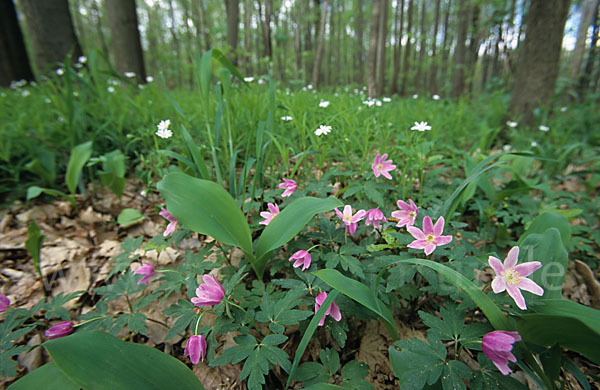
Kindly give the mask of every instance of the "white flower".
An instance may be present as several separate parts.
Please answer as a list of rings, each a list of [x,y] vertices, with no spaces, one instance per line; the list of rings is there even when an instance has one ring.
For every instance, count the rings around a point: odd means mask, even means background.
[[[87,57],[85,56],[79,56],[78,58],[78,62],[82,64],[86,63],[87,61]]]
[[[308,84],[306,88],[310,90],[311,89],[313,88],[312,84]]]
[[[561,113],[562,112],[566,112],[567,111],[567,107],[565,106],[564,106],[560,108]]]
[[[113,93],[115,92],[115,88],[113,86],[109,86],[107,89],[108,92]]]
[[[254,77],[244,77],[244,81],[248,83],[252,82],[254,81]]]
[[[426,123],[428,122],[415,122],[415,124],[412,128],[411,126],[411,130],[423,131],[430,130],[433,128]]]
[[[320,107],[325,108],[329,106],[330,102],[328,101],[320,101],[319,106]]]
[[[27,81],[23,79],[22,79],[18,81],[12,81],[10,85],[10,88],[14,89],[22,87],[26,85],[27,83]]]
[[[363,86],[362,88],[365,92],[367,90],[367,86]]]
[[[125,77],[129,78],[133,78],[137,75],[133,72],[124,72]]]
[[[282,115],[281,120],[285,121],[289,121],[293,120],[292,116],[283,116]]]
[[[375,101],[371,99],[369,99],[364,101],[363,100],[363,104],[367,105],[368,107],[372,107],[375,103]]]
[[[79,95],[80,94],[76,91],[73,91],[73,95],[74,97],[78,97]]]
[[[418,98],[418,94],[414,94],[412,97],[413,99],[417,99]]]
[[[165,139],[170,138],[173,134],[171,130],[167,129],[161,129],[159,128],[156,132],[155,134],[161,138]]]
[[[440,96],[436,94],[435,93],[432,97],[433,100],[440,100]]]
[[[505,152],[509,152],[512,148],[510,144],[505,144],[503,147],[503,151]]]
[[[390,102],[393,100],[389,97],[383,97],[383,102]]]
[[[307,89],[308,88],[304,87],[303,86],[302,91],[307,91]]]
[[[146,82],[150,83],[154,81],[154,78],[151,76],[147,76],[146,78]]]
[[[31,93],[27,90],[23,90],[21,93],[22,96],[25,97],[29,96],[30,94]]]
[[[258,79],[258,84],[263,84],[266,82],[262,79]]]
[[[158,129],[163,131],[168,130],[169,127],[171,122],[167,119],[168,120],[162,120],[157,126]]]
[[[314,131],[315,135],[319,136],[328,134],[332,129],[332,127],[330,126],[320,125],[320,127],[316,130]]]
[[[511,121],[507,121],[506,124],[508,126],[512,128],[514,128],[518,126],[518,122]]]
[[[380,100],[376,99],[375,100],[376,107],[377,106],[379,107],[382,106],[382,102]]]
[[[58,68],[57,70],[56,68],[56,73],[58,76],[62,76],[64,73],[64,69],[60,68]]]
[[[539,144],[535,141],[532,141],[531,143],[531,147],[537,147],[538,145]]]
[[[550,128],[549,127],[544,125],[540,125],[539,128],[540,131],[542,131],[546,132],[550,130]]]
[[[45,103],[50,104],[51,103],[51,99],[46,97],[44,100]]]

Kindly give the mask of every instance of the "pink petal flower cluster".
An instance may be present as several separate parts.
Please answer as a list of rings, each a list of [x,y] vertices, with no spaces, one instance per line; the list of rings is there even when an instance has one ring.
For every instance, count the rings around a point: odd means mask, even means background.
[[[371,209],[366,212],[366,218],[365,225],[369,226],[372,222],[374,228],[378,228],[380,224],[380,222],[387,222],[387,220],[384,215],[383,212],[376,208],[375,209]]]
[[[216,305],[220,303],[223,299],[225,294],[225,290],[215,277],[211,275],[203,275],[203,279],[204,283],[199,285],[199,286],[196,290],[197,297],[191,298],[191,302],[196,306],[207,306]]]
[[[149,285],[149,280],[153,275],[154,277],[154,266],[146,261],[141,261],[144,265],[139,268],[135,271],[134,270],[134,274],[139,274],[144,275],[137,283],[137,285],[142,284]]]
[[[268,203],[269,212],[264,211],[260,213],[261,218],[262,217],[266,219],[264,220],[259,222],[259,224],[267,226],[273,219],[276,216],[280,213],[280,211],[277,204],[272,203]]]
[[[190,360],[193,364],[197,364],[200,360],[204,361],[206,354],[207,348],[207,344],[205,339],[203,335],[195,335],[188,338],[184,352],[184,356],[189,356]]]
[[[297,268],[301,266],[303,271],[308,268],[310,267],[311,261],[311,256],[309,252],[305,250],[300,250],[296,252],[289,258],[289,261],[295,261],[293,265],[293,267]]]
[[[73,322],[69,321],[64,321],[56,324],[49,328],[44,334],[50,340],[66,336],[70,334],[74,331]]]
[[[364,218],[366,214],[366,210],[359,210],[356,214],[352,215],[352,207],[349,205],[345,205],[343,213],[338,210],[337,208],[335,209],[337,216],[341,219],[345,226],[348,233],[352,235],[354,234],[357,228],[357,223]]]
[[[163,234],[164,237],[168,236],[173,233],[176,229],[178,223],[177,219],[170,214],[165,208],[161,208],[159,215],[166,219],[170,222],[167,227]]]
[[[521,310],[527,310],[526,304],[523,296],[520,290],[528,291],[541,297],[544,292],[540,286],[527,277],[543,265],[538,261],[528,262],[517,265],[519,252],[519,246],[514,246],[509,252],[503,264],[500,259],[489,255],[488,263],[493,269],[496,275],[492,282],[492,290],[497,294],[506,290]]]
[[[413,226],[415,222],[418,212],[418,208],[414,202],[410,198],[408,204],[402,200],[397,200],[397,205],[400,210],[392,212],[391,217],[399,219],[399,221],[396,226],[398,227],[407,226],[405,227]]]
[[[334,320],[339,322],[341,319],[341,314],[340,310],[338,306],[334,301],[326,311],[320,321],[318,325],[321,326],[324,324],[325,318],[329,314]],[[316,313],[327,297],[329,295],[325,292],[321,292],[315,299],[315,313]]]
[[[442,236],[444,225],[444,218],[440,217],[437,221],[434,226],[430,217],[426,216],[423,220],[423,230],[413,226],[408,226],[407,230],[416,240],[407,245],[408,247],[416,249],[424,249],[425,254],[428,255],[432,253],[436,248],[438,246],[446,245],[452,241],[452,236],[450,235]]]
[[[508,366],[508,361],[515,362],[517,361],[516,357],[512,354],[513,344],[514,343],[521,340],[521,338],[517,332],[501,331],[493,331],[483,336],[482,345],[482,349],[485,355],[490,359],[503,375],[507,375],[513,371]]]
[[[11,302],[10,301],[6,296],[0,293],[0,313],[2,313],[6,311]]]
[[[283,183],[279,184],[279,188],[281,189],[285,189],[281,196],[283,197],[287,197],[291,195],[296,191],[297,187],[297,183],[293,180],[287,179],[283,179]]]
[[[396,168],[396,166],[392,164],[393,162],[391,159],[386,161],[388,154],[380,155],[378,152],[372,164],[372,169],[376,178],[382,175],[386,178],[391,180],[392,176],[388,173]]]

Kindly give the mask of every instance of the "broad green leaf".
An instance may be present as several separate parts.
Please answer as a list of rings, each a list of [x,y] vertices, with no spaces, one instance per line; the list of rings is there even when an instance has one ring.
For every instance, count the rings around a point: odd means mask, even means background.
[[[92,331],[88,332],[78,332],[66,337],[51,340],[43,344],[53,359],[57,367],[78,386],[88,389],[163,389],[171,388],[175,389],[203,389],[202,385],[193,373],[181,361],[154,348],[144,345],[126,342],[101,331]]]
[[[26,241],[25,246],[28,252],[32,257],[33,262],[34,266],[40,277],[42,277],[40,265],[41,260],[40,255],[43,242],[46,236],[42,234],[40,229],[35,221],[31,221],[28,227],[28,236]]]
[[[58,196],[66,198],[73,206],[76,206],[76,202],[74,197],[67,194],[61,191],[52,189],[44,188],[37,186],[30,186],[27,191],[27,195],[26,199],[29,200],[37,197],[43,193],[52,196]]]
[[[212,49],[212,58],[216,59],[218,61],[224,66],[237,78],[242,82],[246,85],[246,83],[243,78],[239,71],[229,60],[220,50],[216,49]]]
[[[197,69],[198,75],[197,79],[203,102],[201,104],[208,104],[208,97],[210,90],[211,67],[212,49],[203,54],[201,58]]]
[[[53,185],[56,177],[56,170],[55,155],[54,153],[42,148],[41,148],[36,151],[37,157],[25,165],[26,169],[39,176],[45,181],[46,185]]]
[[[404,340],[396,341],[394,346],[389,347],[389,352],[390,360],[394,373],[399,380],[403,390],[420,390],[427,384],[432,385],[437,382],[443,371],[446,364],[445,360],[447,352],[445,347],[438,338],[428,336],[428,342],[415,338]]]
[[[209,176],[208,170],[204,161],[204,158],[200,150],[194,142],[191,136],[185,127],[181,124],[181,131],[185,141],[187,147],[196,167],[197,171],[201,178],[206,180],[210,179],[210,174]]]
[[[126,168],[125,165],[125,157],[121,151],[117,149],[101,157],[103,170],[98,173],[102,183],[110,189],[116,195],[121,198],[126,184],[125,173]]]
[[[57,390],[78,390],[81,388],[73,382],[51,361],[29,373],[8,387],[8,390],[29,390],[34,389]]]
[[[323,269],[312,273],[333,288],[366,307],[382,318],[391,337],[397,339],[398,335],[394,319],[392,314],[389,308],[377,298],[373,294],[370,288],[360,282],[342,275],[339,271],[331,269]]]
[[[92,140],[76,146],[72,149],[67,168],[65,180],[68,188],[71,194],[74,194],[81,175],[81,172],[84,166],[91,156],[92,152]]]
[[[137,209],[127,208],[122,210],[118,217],[117,221],[120,226],[126,227],[135,223],[142,221],[144,217]]]
[[[252,259],[252,245],[249,227],[243,214],[231,196],[223,187],[216,183],[207,180],[197,179],[182,173],[168,173],[156,186],[166,200],[167,208],[183,227],[199,233],[209,235],[219,242],[240,247]]]
[[[323,212],[330,211],[335,208],[343,205],[340,201],[335,198],[331,197],[323,199],[312,197],[302,197],[294,200],[273,219],[265,229],[259,238],[256,247],[256,261],[253,266],[259,277],[262,277],[269,253],[274,250],[285,244],[296,236],[308,223],[315,215]]]
[[[569,243],[571,233],[571,229],[567,218],[554,212],[544,212],[535,218],[526,229],[525,233],[520,237],[517,245],[520,245],[530,234],[542,234],[551,228],[555,228],[559,230],[564,247],[567,247]]]

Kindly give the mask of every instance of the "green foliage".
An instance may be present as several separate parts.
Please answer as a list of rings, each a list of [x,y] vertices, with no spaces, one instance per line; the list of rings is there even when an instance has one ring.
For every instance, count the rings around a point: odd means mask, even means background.
[[[117,223],[122,227],[126,227],[139,222],[143,220],[144,217],[138,210],[130,208],[126,208],[122,210],[117,219]]]
[[[25,243],[25,247],[30,255],[32,256],[32,260],[35,268],[40,278],[42,277],[41,269],[40,267],[41,257],[40,259],[42,245],[44,240],[46,236],[42,234],[39,227],[35,221],[31,221],[28,227],[28,234],[27,239]]]
[[[102,170],[98,172],[98,174],[103,184],[107,187],[121,199],[126,183],[125,175],[126,171],[125,161],[125,157],[121,151],[117,149],[100,157],[99,159],[102,163]]]
[[[67,167],[65,179],[66,184],[71,194],[75,194],[76,188],[79,182],[83,168],[91,156],[92,152],[92,141],[89,141],[76,146],[72,149]]]

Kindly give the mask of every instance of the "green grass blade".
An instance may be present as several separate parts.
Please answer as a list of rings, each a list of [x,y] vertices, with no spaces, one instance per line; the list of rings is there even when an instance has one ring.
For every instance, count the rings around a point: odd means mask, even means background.
[[[182,123],[181,127],[181,131],[188,150],[195,164],[197,171],[201,178],[207,180],[211,178],[209,174],[202,154],[199,148],[197,147],[188,131]]]
[[[68,188],[71,194],[74,194],[78,183],[80,179],[82,170],[84,166],[91,156],[92,152],[92,140],[74,147],[71,153],[67,168],[65,180]]]
[[[42,276],[40,264],[41,262],[41,250],[44,240],[46,236],[42,234],[39,227],[35,221],[31,221],[28,227],[28,234],[25,246],[28,252],[32,257],[33,263],[36,270],[41,279]]]

